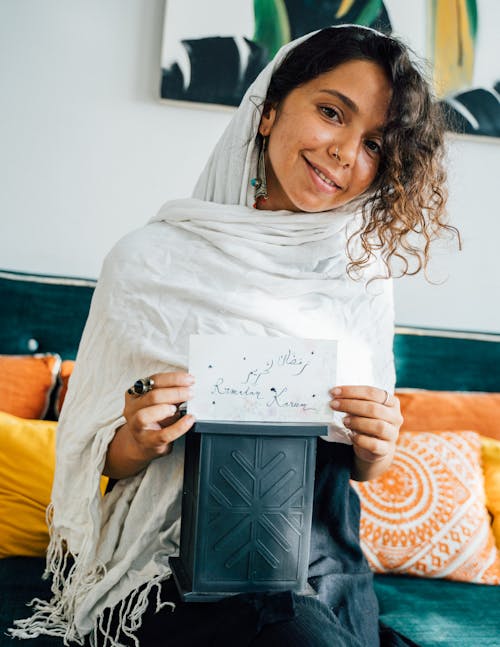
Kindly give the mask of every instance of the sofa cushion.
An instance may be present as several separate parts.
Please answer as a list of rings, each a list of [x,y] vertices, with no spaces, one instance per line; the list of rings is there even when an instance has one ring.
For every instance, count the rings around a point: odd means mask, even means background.
[[[51,393],[55,386],[61,362],[60,356],[53,354],[41,354],[37,355],[0,355],[0,410],[24,418],[39,419],[44,417],[49,407]]]
[[[56,422],[36,420],[26,420],[0,411],[0,534],[2,538],[0,545],[0,558],[17,555],[36,556],[44,556],[49,539],[45,513],[50,498],[55,461],[55,448]]]
[[[12,557],[10,558],[0,559],[0,645],[23,645],[18,639],[11,639],[5,635],[8,628],[12,627],[14,619],[27,618],[30,614],[30,608],[25,605],[35,597],[43,599],[50,599],[50,587],[48,582],[41,579],[45,564],[45,559],[29,557]],[[61,639],[49,636],[41,636],[25,643],[26,646],[41,647],[62,647],[63,643]]]
[[[451,392],[422,390],[402,389],[396,392],[401,404],[401,411],[404,419],[402,430],[425,431],[457,430],[470,429],[489,437],[500,439],[500,393]]]
[[[16,354],[56,352],[66,359],[74,359],[88,313],[91,299],[96,282],[92,280],[77,279],[66,277],[36,275],[0,270],[0,295],[2,306],[0,313],[0,351],[5,354]]]
[[[402,388],[460,391],[500,392],[500,373],[498,369],[500,362],[500,335],[491,333],[479,333],[459,331],[433,330],[423,328],[397,327],[394,342],[394,355],[396,367],[397,387]]]
[[[375,589],[379,601],[381,621],[408,637],[422,647],[448,647],[452,646],[469,647],[498,647],[500,632],[500,587],[496,587],[443,580],[435,580],[393,575],[376,575],[375,580]]]
[[[55,462],[56,421],[26,420],[0,411],[0,558],[14,556],[44,556],[49,539],[46,517],[46,509],[50,501]],[[105,492],[108,479],[102,476],[101,483],[101,492]]]
[[[389,572],[488,584],[500,584],[500,555],[496,547],[485,502],[484,481],[481,466],[481,442],[478,434],[470,431],[433,433],[405,431],[400,434],[393,465],[380,477],[363,483],[352,483],[361,499],[360,537],[363,550],[373,570],[379,573]]]

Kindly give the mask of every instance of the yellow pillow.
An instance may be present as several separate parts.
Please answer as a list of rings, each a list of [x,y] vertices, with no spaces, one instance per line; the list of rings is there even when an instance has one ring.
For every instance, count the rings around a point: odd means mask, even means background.
[[[57,423],[52,421],[27,420],[0,411],[0,558],[17,555],[32,556],[44,556],[49,539],[45,516],[46,507],[49,504],[55,463],[55,440]],[[106,479],[102,479],[101,488],[105,487]]]
[[[497,545],[500,549],[500,441],[482,436],[481,439],[484,481],[485,479],[486,504],[489,511],[493,518],[492,526]]]
[[[404,431],[400,434],[393,464],[381,477],[363,483],[352,483],[361,500],[360,536],[362,548],[373,570],[379,573],[403,573],[422,577],[439,578],[486,584],[500,584],[500,554],[496,546],[485,501],[484,481],[481,466],[481,442],[478,433],[470,431],[416,432]]]

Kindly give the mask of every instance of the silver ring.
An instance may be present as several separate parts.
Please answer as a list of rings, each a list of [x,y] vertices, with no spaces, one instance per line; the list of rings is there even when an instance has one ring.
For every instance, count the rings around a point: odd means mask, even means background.
[[[154,386],[154,381],[150,376],[145,378],[141,378],[136,381],[127,391],[128,394],[135,396],[140,396],[145,394],[152,390]]]
[[[385,397],[384,402],[383,400],[382,405],[387,405],[388,402],[390,397],[390,393],[386,390],[384,390],[385,394],[386,394]]]
[[[333,153],[333,157],[339,161],[340,162],[341,162],[341,158],[339,154],[339,148],[337,144],[335,153]]]

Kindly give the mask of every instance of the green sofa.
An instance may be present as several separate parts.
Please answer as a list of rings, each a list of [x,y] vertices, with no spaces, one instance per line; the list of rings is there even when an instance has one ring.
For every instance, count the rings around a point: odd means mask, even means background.
[[[377,575],[374,580],[379,601],[382,621],[423,647],[451,646],[466,647],[500,646],[500,586],[486,586],[441,580],[421,579],[404,576]],[[95,283],[85,280],[24,274],[0,270],[0,354],[28,354],[32,352],[57,352],[65,359],[74,359]],[[500,391],[500,336],[450,333],[417,329],[398,329],[395,340],[395,353],[398,386],[442,390]],[[45,562],[39,558],[13,557],[0,560],[0,646],[16,644],[5,632],[14,619],[27,616],[26,602],[35,597],[48,597],[49,583],[40,579]],[[41,636],[31,643],[41,647],[62,645],[58,639]]]

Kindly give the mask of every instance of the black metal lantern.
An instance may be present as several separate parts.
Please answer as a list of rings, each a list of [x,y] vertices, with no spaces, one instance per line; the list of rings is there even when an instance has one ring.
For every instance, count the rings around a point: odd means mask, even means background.
[[[327,435],[327,426],[323,424],[212,422],[198,422],[186,436],[180,555],[169,560],[181,597],[187,601],[217,600],[241,592],[292,590],[303,593],[309,592],[307,582],[317,436]]]

